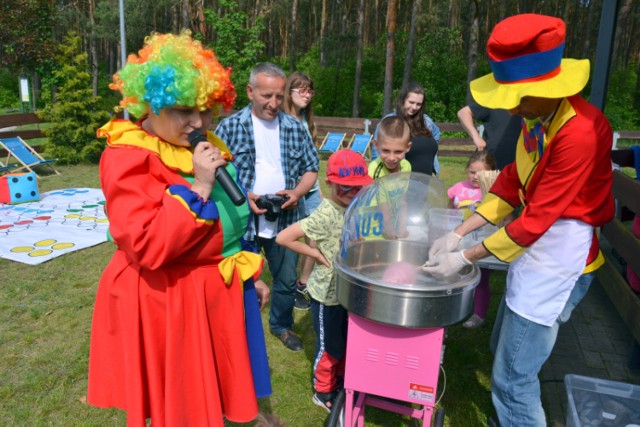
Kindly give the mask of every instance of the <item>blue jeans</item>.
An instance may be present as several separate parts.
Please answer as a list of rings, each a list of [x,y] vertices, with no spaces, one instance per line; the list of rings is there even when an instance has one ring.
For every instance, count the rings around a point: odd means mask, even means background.
[[[319,188],[318,189],[309,191],[304,197],[300,199],[298,203],[299,213],[299,218],[304,218],[308,217],[311,213],[317,209],[320,204],[322,200]]]
[[[276,244],[275,238],[267,239],[258,237],[261,246],[264,250],[267,261],[272,277],[271,301],[269,325],[272,333],[279,335],[283,332],[291,330],[293,325],[293,309],[295,297],[297,274],[298,254],[290,250]]]
[[[546,418],[541,402],[538,374],[551,353],[555,343],[560,325],[568,321],[573,310],[583,298],[595,276],[595,272],[580,276],[563,310],[552,327],[544,326],[525,319],[514,312],[506,305],[504,297],[501,301],[491,339],[491,349],[494,354],[494,360],[492,374],[492,400],[498,416],[500,426],[537,427],[546,425]]]

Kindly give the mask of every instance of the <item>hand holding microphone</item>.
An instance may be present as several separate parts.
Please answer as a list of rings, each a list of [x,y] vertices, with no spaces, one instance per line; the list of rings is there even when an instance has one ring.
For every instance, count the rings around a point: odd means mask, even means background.
[[[229,197],[234,205],[239,206],[243,204],[246,200],[243,192],[242,191],[224,167],[217,167],[215,174],[216,181],[222,188]],[[207,139],[199,130],[195,130],[188,134],[189,141],[194,149],[200,142],[207,141]]]

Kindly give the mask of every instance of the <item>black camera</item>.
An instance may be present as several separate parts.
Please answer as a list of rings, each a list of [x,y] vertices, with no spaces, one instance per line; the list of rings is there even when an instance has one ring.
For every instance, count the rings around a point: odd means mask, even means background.
[[[281,206],[290,198],[286,195],[282,196],[274,194],[267,194],[259,197],[255,202],[257,207],[261,209],[265,209],[268,211],[264,214],[267,221],[276,221],[281,212]]]

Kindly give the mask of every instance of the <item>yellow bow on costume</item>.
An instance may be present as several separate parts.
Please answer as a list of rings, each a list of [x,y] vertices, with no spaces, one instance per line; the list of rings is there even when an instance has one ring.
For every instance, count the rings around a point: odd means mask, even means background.
[[[229,286],[231,286],[235,270],[237,271],[241,284],[253,276],[256,272],[260,270],[263,262],[262,257],[258,254],[246,251],[241,251],[233,255],[226,257],[219,265],[218,267],[225,283]]]

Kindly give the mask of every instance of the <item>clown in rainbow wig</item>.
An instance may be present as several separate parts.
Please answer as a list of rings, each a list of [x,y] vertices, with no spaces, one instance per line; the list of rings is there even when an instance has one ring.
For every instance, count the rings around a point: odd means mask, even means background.
[[[138,121],[114,119],[98,130],[98,136],[107,138],[107,145],[100,162],[100,180],[108,209],[111,235],[117,248],[100,280],[94,309],[89,364],[88,402],[99,407],[115,407],[126,411],[128,426],[145,426],[148,419],[155,425],[223,426],[225,419],[240,423],[250,422],[258,413],[257,397],[269,396],[271,388],[258,300],[264,305],[268,297],[266,286],[256,286],[253,279],[259,277],[263,261],[241,239],[248,225],[249,205],[235,206],[214,179],[217,168],[225,168],[234,179],[238,178],[226,145],[209,132],[205,141],[192,148],[188,136],[192,131],[206,131],[213,115],[234,105],[236,93],[228,70],[217,61],[215,54],[185,32],[180,35],[151,34],[137,55],[130,55],[127,63],[115,76],[111,87],[124,95],[120,106],[127,109]]]
[[[433,244],[425,270],[429,273],[446,276],[491,254],[510,264],[507,276],[506,290],[495,321],[491,345],[495,357],[492,372],[492,398],[498,420],[488,425],[513,426],[545,426],[546,420],[540,397],[539,372],[553,349],[560,325],[568,320],[573,310],[587,292],[597,269],[605,262],[599,250],[596,229],[609,221],[614,213],[611,160],[612,130],[606,116],[579,95],[589,78],[589,61],[563,58],[566,30],[565,23],[559,18],[535,14],[522,14],[507,18],[496,25],[487,41],[487,51],[493,72],[470,82],[471,92],[478,104],[490,108],[502,108],[522,118],[522,131],[517,145],[515,161],[504,168],[474,214],[452,232]],[[476,246],[460,251],[456,247],[463,236],[487,223],[497,224],[517,207],[522,207],[521,215]]]
[[[214,108],[219,114],[219,108],[230,109],[235,103],[236,93],[230,78],[231,70],[223,67],[217,60],[213,51],[204,48],[200,42],[192,39],[187,31],[181,35],[165,34],[153,34],[145,39],[145,47],[139,51],[138,55],[130,54],[124,67],[115,75],[110,88],[121,92],[123,96],[120,106],[125,108],[136,117],[142,117],[150,109],[157,115],[162,108],[177,106],[182,107],[196,107],[201,111]]]

